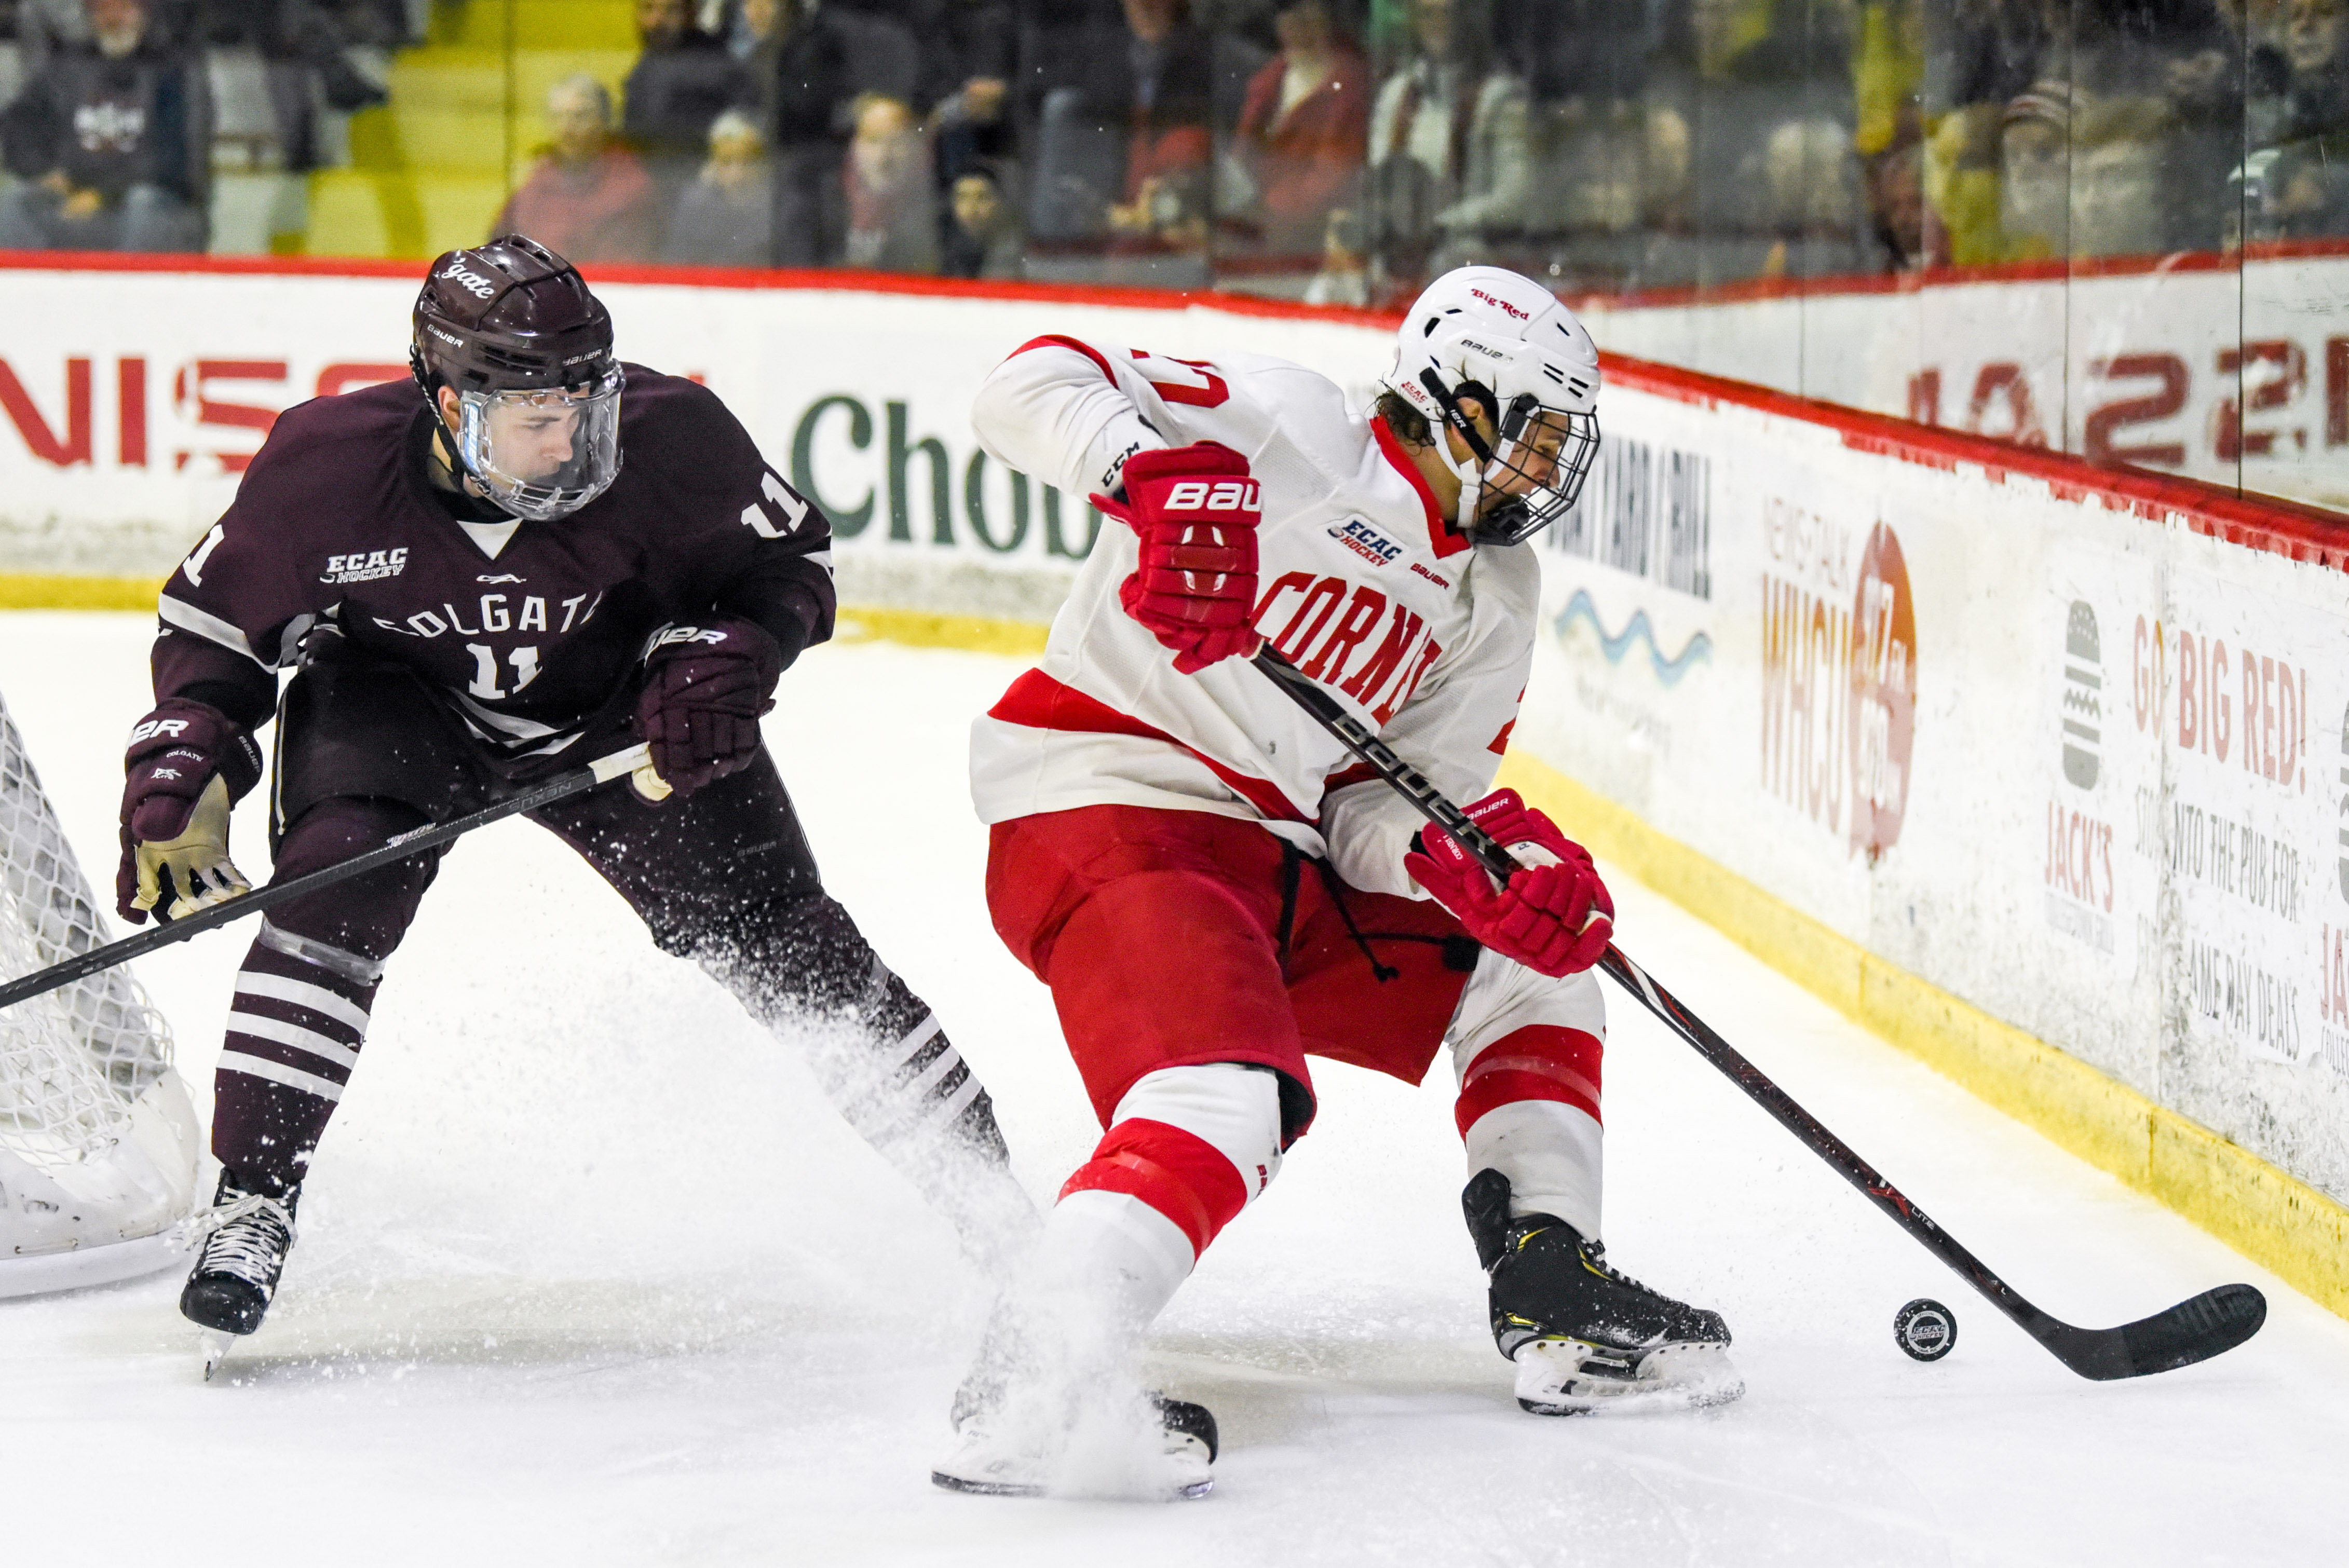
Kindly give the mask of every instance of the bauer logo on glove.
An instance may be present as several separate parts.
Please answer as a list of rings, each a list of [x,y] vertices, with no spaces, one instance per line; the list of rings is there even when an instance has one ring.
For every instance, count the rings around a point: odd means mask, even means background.
[[[709,627],[667,626],[648,640],[636,715],[637,730],[649,745],[652,778],[636,778],[636,788],[647,801],[689,795],[715,779],[747,768],[760,754],[762,744],[758,720],[774,707],[771,694],[787,661],[774,636],[754,623],[730,618]]]
[[[120,812],[122,856],[118,872],[118,912],[131,923],[142,923],[150,913],[166,923],[250,891],[250,884],[230,859],[228,841],[232,804],[257,783],[262,771],[259,748],[250,734],[209,705],[176,698],[166,701],[133,727],[126,755],[126,787]]]
[[[1262,641],[1251,627],[1257,589],[1257,527],[1261,520],[1261,491],[1241,454],[1214,442],[1200,442],[1186,447],[1138,452],[1123,465],[1124,501],[1095,494],[1092,504],[1133,528],[1140,542],[1138,568],[1121,585],[1120,601],[1126,612],[1174,654],[1174,668],[1191,675],[1227,657],[1252,655]]]

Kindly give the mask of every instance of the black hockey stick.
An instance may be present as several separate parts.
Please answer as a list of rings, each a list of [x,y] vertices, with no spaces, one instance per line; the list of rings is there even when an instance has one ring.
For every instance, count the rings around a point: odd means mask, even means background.
[[[638,745],[557,775],[523,792],[473,813],[403,834],[375,850],[287,881],[268,885],[111,944],[98,947],[0,986],[0,1011],[179,941],[328,887],[446,842],[500,820],[549,805],[650,765],[648,747]]]
[[[1599,966],[1919,1242],[2063,1363],[2085,1378],[2110,1380],[2167,1371],[2208,1359],[2247,1341],[2265,1321],[2266,1303],[2259,1290],[2243,1283],[2219,1286],[2136,1323],[2107,1329],[2081,1328],[2057,1320],[2023,1298],[1733,1047],[1610,944]],[[1503,881],[1520,865],[1428,780],[1268,643],[1251,661],[1360,759]]]

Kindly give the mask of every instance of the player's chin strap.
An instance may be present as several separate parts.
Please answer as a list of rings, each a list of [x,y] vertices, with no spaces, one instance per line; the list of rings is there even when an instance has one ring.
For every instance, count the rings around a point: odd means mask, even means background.
[[[1481,493],[1488,470],[1496,459],[1493,449],[1487,444],[1434,368],[1424,368],[1419,379],[1443,412],[1447,424],[1459,434],[1473,454],[1473,463],[1454,460],[1447,443],[1435,442],[1437,451],[1461,482],[1461,492],[1454,521],[1464,536],[1474,532]],[[1496,407],[1493,418],[1499,418]]]

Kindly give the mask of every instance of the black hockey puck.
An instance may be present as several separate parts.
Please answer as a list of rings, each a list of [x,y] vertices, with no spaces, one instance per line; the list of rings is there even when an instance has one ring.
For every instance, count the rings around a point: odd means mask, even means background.
[[[1894,1326],[1897,1342],[1905,1354],[1917,1360],[1930,1362],[1946,1356],[1954,1346],[1957,1332],[1953,1313],[1940,1303],[1929,1298],[1917,1298],[1907,1303],[1897,1314]]]

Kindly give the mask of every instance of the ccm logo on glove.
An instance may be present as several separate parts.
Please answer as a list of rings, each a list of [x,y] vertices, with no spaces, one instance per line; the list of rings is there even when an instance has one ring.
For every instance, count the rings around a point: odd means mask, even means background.
[[[1423,850],[1404,857],[1406,869],[1484,946],[1553,978],[1588,970],[1604,954],[1612,936],[1612,903],[1587,850],[1567,840],[1544,813],[1526,808],[1514,789],[1502,789],[1469,807],[1467,816],[1522,863],[1501,887],[1477,860],[1449,835],[1431,828],[1421,833]]]

